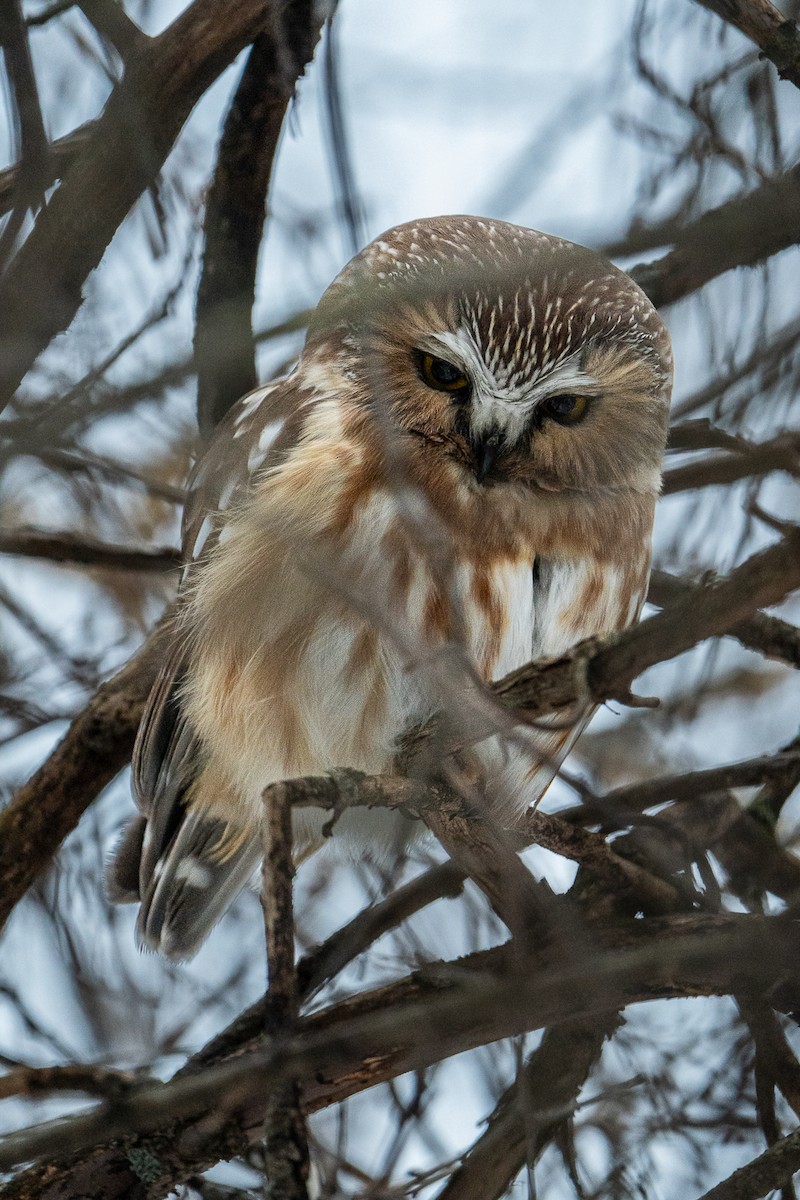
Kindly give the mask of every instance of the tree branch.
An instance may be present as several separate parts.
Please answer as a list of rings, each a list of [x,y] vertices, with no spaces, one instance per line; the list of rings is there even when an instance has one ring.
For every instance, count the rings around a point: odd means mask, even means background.
[[[764,613],[759,612],[735,624],[726,631],[727,636],[735,637],[742,645],[763,655],[794,667],[800,667],[800,630],[786,621]],[[654,570],[651,575],[647,601],[662,609],[681,599],[687,600],[696,594],[701,585],[662,571]]]
[[[302,1019],[290,1043],[242,1054],[194,1075],[143,1087],[124,1102],[13,1134],[0,1141],[0,1170],[45,1156],[48,1182],[35,1170],[0,1189],[2,1200],[36,1195],[42,1200],[63,1194],[64,1171],[72,1172],[70,1187],[81,1187],[81,1163],[59,1163],[57,1158],[125,1135],[127,1151],[107,1150],[102,1182],[99,1174],[101,1159],[91,1155],[92,1196],[99,1200],[130,1195],[132,1156],[151,1156],[148,1196],[160,1196],[159,1188],[241,1148],[243,1132],[258,1125],[267,1096],[288,1077],[302,1078],[306,1106],[313,1111],[402,1073],[419,1069],[467,1049],[547,1025],[591,1017],[643,1000],[676,996],[729,994],[733,989],[772,990],[773,1000],[791,1008],[800,1005],[800,981],[792,966],[800,960],[800,927],[779,918],[699,915],[642,920],[598,931],[603,943],[592,962],[592,990],[585,987],[586,965],[554,964],[549,955],[529,955],[524,961],[509,948],[484,952],[460,963],[432,965],[399,981]],[[175,1155],[181,1160],[183,1174],[175,1175]]]
[[[162,659],[161,626],[157,627],[137,654],[109,681],[102,686],[87,706],[73,721],[63,739],[41,767],[17,793],[12,801],[0,812],[0,930],[17,902],[49,864],[64,839],[76,826],[85,809],[128,761],[144,706]]]
[[[266,1034],[277,1043],[290,1039],[295,1030],[299,1011],[298,983],[294,958],[293,877],[291,806],[285,784],[278,784],[264,790],[262,901],[266,938],[269,981],[266,999]],[[297,1080],[290,1076],[268,1096],[264,1120],[264,1200],[308,1200],[307,1182],[309,1170],[308,1140]]]
[[[781,78],[792,82],[796,87],[800,87],[800,31],[794,21],[789,20],[768,0],[695,0],[701,5],[735,27],[761,49],[761,54],[775,65]]]
[[[755,265],[768,257],[797,243],[800,238],[800,165],[742,197],[738,197],[706,213],[686,227],[676,236],[672,250],[660,259],[635,267],[629,272],[657,308],[672,304],[702,287],[712,279],[736,267]]]
[[[727,485],[747,478],[759,477],[775,471],[784,471],[796,477],[800,472],[800,434],[790,430],[762,443],[748,443],[743,441],[731,452],[708,456],[696,461],[668,469],[664,474],[662,495],[670,495],[707,486]]]
[[[159,37],[150,40],[145,53],[134,55],[121,83],[114,89],[85,146],[66,171],[60,185],[11,264],[0,286],[0,408],[8,402],[25,373],[53,337],[68,326],[81,303],[84,281],[99,262],[114,233],[136,200],[155,178],[194,105],[219,74],[262,29],[266,16],[263,0],[195,0]]]
[[[194,348],[198,385],[198,421],[201,433],[206,438],[234,402],[257,385],[255,345],[251,322],[259,251],[266,212],[267,190],[283,121],[297,81],[312,58],[321,27],[310,0],[286,6],[271,5],[272,27],[254,41],[224,124],[213,181],[208,194],[204,230],[205,243],[203,268],[198,288]]]
[[[700,1200],[758,1200],[787,1183],[800,1168],[800,1130],[796,1130],[772,1146],[761,1155],[735,1172],[720,1184],[703,1194]]]
[[[605,1042],[620,1024],[620,1016],[615,1013],[593,1021],[569,1023],[547,1030],[539,1047],[531,1056],[515,1082],[500,1099],[488,1121],[486,1130],[477,1140],[436,1200],[497,1200],[506,1194],[516,1176],[526,1164],[531,1168],[551,1140],[555,1129],[566,1122],[574,1110],[577,1095],[595,1064]]]
[[[168,547],[160,547],[135,549],[101,542],[89,537],[68,532],[56,533],[29,527],[24,527],[6,531],[0,530],[0,553],[47,560],[51,562],[74,566],[79,565],[114,570],[164,573],[178,569],[182,562],[179,550]]]

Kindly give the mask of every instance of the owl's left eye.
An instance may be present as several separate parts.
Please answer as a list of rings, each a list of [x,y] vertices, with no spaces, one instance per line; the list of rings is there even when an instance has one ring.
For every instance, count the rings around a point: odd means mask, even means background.
[[[470,386],[469,380],[461,369],[453,363],[426,352],[421,352],[418,357],[418,363],[420,374],[423,380],[429,387],[452,394],[466,394]]]
[[[551,396],[542,404],[541,409],[542,413],[559,424],[568,426],[576,424],[585,416],[589,406],[589,400],[586,396],[569,394]]]

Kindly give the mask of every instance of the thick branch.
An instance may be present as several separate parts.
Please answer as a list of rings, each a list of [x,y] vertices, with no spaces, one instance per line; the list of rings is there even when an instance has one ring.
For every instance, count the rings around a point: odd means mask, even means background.
[[[673,303],[700,288],[717,276],[736,267],[754,265],[800,241],[800,165],[744,196],[732,200],[705,214],[681,231],[669,253],[656,261],[635,267],[630,273],[658,308]]]
[[[592,963],[592,989],[585,988],[585,963],[576,968],[535,955],[523,961],[508,949],[488,951],[457,964],[441,964],[303,1019],[290,1043],[240,1055],[196,1075],[144,1087],[126,1102],[8,1136],[0,1145],[0,1169],[45,1156],[50,1184],[35,1171],[0,1190],[3,1199],[64,1196],[62,1171],[53,1158],[125,1135],[128,1163],[117,1148],[105,1152],[104,1183],[100,1183],[98,1158],[92,1157],[93,1196],[98,1200],[131,1194],[131,1148],[155,1161],[148,1195],[155,1197],[174,1174],[154,1178],[162,1159],[182,1155],[186,1174],[242,1146],[243,1132],[257,1125],[267,1096],[289,1076],[303,1078],[305,1103],[312,1110],[339,1101],[382,1080],[423,1067],[469,1048],[537,1028],[601,1014],[634,1002],[669,996],[727,994],[739,986],[761,992],[772,987],[774,1000],[793,1008],[800,1002],[800,980],[790,973],[800,958],[800,927],[777,918],[700,915],[639,921],[609,928]],[[78,1189],[84,1176],[76,1163],[70,1186]]]
[[[794,667],[800,667],[800,630],[790,623],[770,615],[760,612],[737,623],[726,631],[727,635],[734,637],[743,645],[765,656],[785,663]],[[698,590],[703,586],[662,571],[652,571],[648,595],[649,602],[663,609],[681,599],[686,599],[697,594]]]
[[[242,49],[261,31],[265,20],[264,0],[197,0],[129,63],[123,81],[116,87],[82,151],[67,169],[60,185],[9,268],[0,287],[0,407],[5,405],[41,350],[71,322],[81,302],[83,285],[89,273],[97,266],[114,233],[139,196],[153,182],[190,112],[203,93]]]
[[[127,763],[146,699],[155,679],[162,652],[158,630],[114,678],[104,684],[72,724],[52,754],[0,813],[0,930],[14,907],[41,872],[47,868],[65,837],[74,829],[87,806]]]
[[[777,7],[768,0],[695,0],[736,28],[761,49],[762,55],[775,65],[781,78],[791,81],[795,86],[800,87],[800,31],[794,21],[787,20]]]

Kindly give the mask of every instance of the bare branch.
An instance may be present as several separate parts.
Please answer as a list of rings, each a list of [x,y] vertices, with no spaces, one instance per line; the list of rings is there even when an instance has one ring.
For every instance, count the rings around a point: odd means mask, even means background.
[[[131,1072],[117,1071],[97,1066],[69,1065],[56,1067],[20,1068],[0,1077],[0,1100],[15,1096],[21,1096],[29,1099],[40,1098],[52,1092],[72,1093],[88,1095],[109,1099],[126,1094],[135,1085],[141,1085],[143,1078]]]
[[[630,811],[642,811],[671,800],[692,799],[738,787],[751,787],[770,781],[794,780],[800,776],[800,752],[761,756],[722,766],[653,779],[609,792],[604,799],[611,804]]]
[[[291,809],[286,785],[276,784],[264,791],[262,903],[266,936],[269,983],[266,1000],[266,1031],[273,1041],[289,1040],[295,1030],[298,1017],[298,983],[294,960],[293,877]],[[309,1170],[308,1140],[297,1080],[290,1076],[268,1096],[264,1120],[264,1200],[308,1200],[307,1182]]]
[[[759,612],[732,626],[726,633],[740,641],[742,645],[763,655],[794,667],[800,667],[800,630],[779,618]],[[649,602],[663,608],[682,598],[686,599],[695,594],[702,585],[697,584],[662,571],[655,570],[651,575],[648,597]]]
[[[86,566],[112,570],[164,573],[178,569],[181,564],[180,551],[169,547],[135,549],[100,542],[92,538],[67,532],[55,533],[29,527],[5,531],[0,530],[0,553],[45,560],[70,566]]]
[[[129,65],[122,82],[115,88],[84,149],[65,174],[59,188],[39,217],[0,285],[0,350],[4,368],[0,374],[0,405],[4,406],[39,353],[69,324],[80,305],[84,280],[98,263],[117,228],[140,194],[152,183],[195,103],[220,73],[261,30],[266,16],[262,0],[196,0]]]
[[[787,1183],[800,1168],[800,1130],[796,1130],[772,1146],[761,1155],[735,1172],[724,1181],[704,1194],[698,1200],[758,1200]]]
[[[146,48],[151,40],[128,14],[118,0],[78,0],[79,6],[86,17],[95,28],[115,49],[124,63],[129,62],[135,55],[147,53]]]
[[[160,626],[140,650],[116,676],[102,686],[84,710],[75,719],[54,752],[0,813],[0,929],[15,905],[50,862],[65,837],[74,829],[84,810],[128,761],[143,709],[161,661]]]
[[[800,88],[800,31],[794,21],[786,19],[779,9],[768,0],[695,0],[700,4],[735,27],[760,48],[763,56],[768,59],[777,67],[780,77]]]
[[[634,268],[630,273],[658,308],[672,304],[700,288],[717,276],[736,267],[752,266],[800,241],[800,166],[796,166],[784,174],[764,184],[755,191],[734,199],[706,213],[681,231],[668,254],[657,260]]]
[[[529,1059],[515,1083],[501,1098],[489,1119],[487,1127],[436,1200],[496,1200],[505,1195],[518,1173],[526,1164],[531,1168],[552,1137],[554,1128],[561,1126],[572,1114],[578,1093],[596,1062],[605,1041],[614,1031],[621,1020],[616,1013],[592,1021],[569,1023],[547,1030],[540,1046]]]
[[[194,349],[198,380],[198,422],[201,434],[207,437],[234,401],[257,386],[255,345],[251,323],[258,256],[266,210],[267,190],[283,120],[297,81],[310,61],[321,29],[310,0],[286,6],[271,5],[272,25],[254,43],[226,117],[206,207],[203,269],[198,288]]]
[[[48,163],[49,171],[46,183],[52,183],[57,175],[67,168],[77,155],[85,146],[91,135],[95,122],[87,122],[86,124],[51,143]],[[0,173],[0,216],[9,211],[13,204],[15,192],[19,182],[21,166],[17,163],[3,169]]]
[[[797,476],[800,472],[800,433],[786,432],[760,444],[743,442],[732,452],[706,457],[698,461],[671,468],[665,472],[662,491],[665,496],[703,487],[729,484],[748,478],[759,477],[778,470]]]
[[[800,1003],[800,982],[791,971],[800,958],[800,928],[779,918],[702,915],[644,920],[603,932],[605,946],[592,961],[592,989],[585,988],[585,965],[547,964],[548,956],[522,959],[507,949],[488,951],[460,963],[431,966],[400,981],[303,1019],[290,1043],[243,1054],[194,1075],[139,1089],[132,1100],[10,1135],[0,1142],[0,1170],[46,1155],[49,1184],[39,1174],[40,1200],[57,1195],[64,1175],[52,1159],[125,1135],[128,1165],[125,1180],[118,1150],[108,1151],[117,1163],[116,1178],[101,1184],[98,1158],[93,1159],[95,1200],[130,1194],[118,1189],[131,1185],[131,1148],[150,1154],[155,1163],[149,1196],[175,1175],[156,1175],[163,1154],[168,1162],[183,1150],[183,1176],[224,1155],[223,1131],[240,1146],[242,1129],[256,1126],[267,1096],[288,1077],[303,1078],[305,1102],[311,1110],[336,1102],[383,1079],[414,1070],[469,1048],[532,1029],[596,1015],[642,1000],[679,995],[727,994],[735,987],[769,990],[785,1006]],[[3,1200],[22,1197],[38,1175],[30,1172],[0,1190]],[[200,1118],[196,1135],[174,1129],[174,1121]],[[133,1135],[152,1135],[134,1148]],[[209,1111],[219,1118],[209,1128]]]

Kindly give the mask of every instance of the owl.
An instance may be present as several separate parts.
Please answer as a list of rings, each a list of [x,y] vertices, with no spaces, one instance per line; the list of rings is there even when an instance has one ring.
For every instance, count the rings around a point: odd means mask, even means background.
[[[347,767],[370,773],[393,771],[403,735],[446,706],[451,717],[480,681],[492,681],[538,656],[559,655],[581,639],[622,629],[636,619],[646,596],[652,529],[665,443],[672,368],[669,335],[646,296],[631,279],[595,252],[556,237],[495,220],[449,216],[414,221],[386,232],[355,257],[327,289],[315,311],[299,361],[293,371],[246,396],[230,411],[195,470],[184,520],[184,568],[171,644],[146,708],[134,753],[133,787],[141,815],[128,827],[111,868],[112,889],[117,899],[140,899],[139,936],[144,944],[179,959],[191,955],[259,864],[262,793],[269,782]],[[590,714],[585,708],[563,721],[510,736],[498,733],[470,747],[488,811],[506,826],[540,798]],[[380,853],[397,834],[385,813],[352,810],[335,827],[354,853]],[[316,845],[324,817],[307,808],[294,815],[297,848]]]

